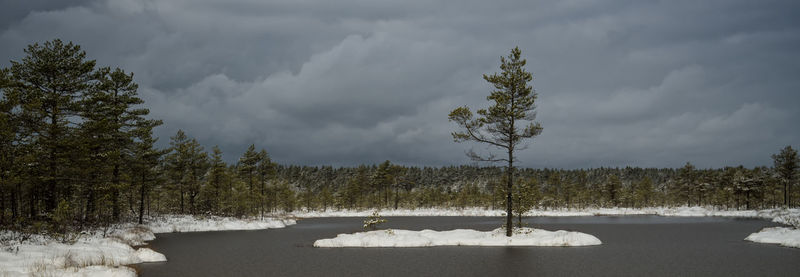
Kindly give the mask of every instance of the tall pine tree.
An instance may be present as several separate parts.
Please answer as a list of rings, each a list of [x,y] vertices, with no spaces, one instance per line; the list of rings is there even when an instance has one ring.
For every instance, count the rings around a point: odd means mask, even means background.
[[[38,207],[42,207],[45,213],[50,214],[56,207],[59,197],[67,197],[71,192],[70,184],[74,180],[67,175],[71,158],[75,153],[70,152],[77,149],[73,131],[78,120],[81,108],[78,100],[93,87],[95,80],[94,70],[95,60],[86,60],[86,55],[79,46],[56,39],[42,44],[29,45],[25,51],[27,55],[20,61],[11,61],[11,78],[19,100],[26,134],[29,154],[37,157],[35,165],[31,166],[28,180],[33,186],[30,201],[30,213],[33,218],[38,215]]]
[[[791,188],[796,182],[800,166],[800,160],[797,151],[790,146],[786,146],[779,154],[772,155],[774,162],[774,167],[778,174],[783,184],[784,206],[788,207],[792,205],[791,198]]]
[[[507,183],[506,198],[506,235],[510,237],[512,233],[513,206],[512,201],[515,155],[517,151],[524,149],[523,140],[533,138],[541,133],[542,127],[535,119],[534,105],[537,95],[529,84],[533,78],[532,74],[525,70],[526,60],[521,58],[521,51],[516,46],[507,58],[501,57],[501,66],[502,73],[482,76],[486,81],[492,84],[494,89],[486,99],[494,103],[487,109],[481,109],[476,112],[481,117],[475,118],[469,108],[465,107],[456,108],[449,115],[449,119],[456,122],[464,130],[452,133],[455,142],[473,141],[490,145],[505,151],[506,157],[500,158],[490,154],[487,158],[481,156],[470,150],[469,155],[473,160],[494,162],[503,161],[507,163],[506,172]]]

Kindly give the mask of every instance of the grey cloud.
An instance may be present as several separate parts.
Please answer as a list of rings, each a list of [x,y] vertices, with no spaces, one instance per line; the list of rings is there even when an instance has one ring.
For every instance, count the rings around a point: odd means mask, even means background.
[[[489,87],[480,75],[498,71],[499,57],[518,44],[535,76],[534,86],[540,94],[538,116],[545,130],[520,156],[523,167],[678,166],[689,160],[704,168],[743,164],[749,166],[769,164],[769,155],[788,143],[797,146],[800,134],[793,121],[798,118],[800,51],[800,23],[794,14],[800,4],[793,1],[470,1],[456,6],[448,1],[289,1],[107,0],[95,1],[2,2],[1,52],[7,60],[20,58],[26,44],[58,38],[75,41],[102,65],[117,66],[134,73],[153,116],[167,123],[157,131],[163,146],[177,129],[183,129],[207,146],[220,145],[231,162],[251,143],[266,149],[281,163],[351,165],[389,160],[410,165],[442,165],[471,163],[463,154],[466,149],[487,150],[485,146],[453,143],[449,133],[456,128],[445,115],[456,106],[485,107]]]

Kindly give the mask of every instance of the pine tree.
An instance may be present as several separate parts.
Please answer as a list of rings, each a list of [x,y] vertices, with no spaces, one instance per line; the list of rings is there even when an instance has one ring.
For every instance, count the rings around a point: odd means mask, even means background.
[[[216,212],[220,212],[222,208],[224,185],[224,180],[226,177],[226,165],[222,158],[222,152],[216,144],[212,149],[210,170],[209,172],[208,183],[211,193],[208,200],[210,209]]]
[[[108,182],[104,187],[108,188],[112,202],[112,216],[115,221],[120,215],[119,193],[122,187],[122,169],[125,164],[132,161],[133,143],[135,137],[134,128],[150,128],[161,124],[161,121],[148,120],[143,117],[149,114],[149,109],[136,107],[144,102],[137,94],[138,85],[133,82],[133,74],[128,74],[118,68],[112,72],[109,68],[101,68],[95,73],[99,83],[89,90],[82,101],[82,116],[87,119],[81,124],[82,136],[90,154],[90,163],[86,166],[102,173],[106,166],[110,174]],[[94,200],[95,189],[91,185],[88,189],[87,210],[91,211],[90,207]],[[98,176],[103,176],[95,173],[92,179],[96,181]],[[102,183],[103,181],[92,183]]]
[[[518,183],[517,189],[515,192],[516,199],[515,203],[517,212],[518,223],[518,227],[524,227],[522,223],[522,219],[524,214],[536,207],[540,198],[539,184],[537,178],[528,178]]]
[[[182,215],[185,211],[185,189],[188,169],[187,146],[189,139],[182,130],[178,130],[175,136],[170,137],[170,153],[167,155],[166,160],[168,171],[168,177],[171,183],[171,191],[173,192],[177,191],[179,199],[179,210]]]
[[[11,61],[11,78],[20,101],[24,124],[30,140],[25,142],[30,144],[30,154],[39,158],[28,181],[33,183],[35,194],[41,195],[45,212],[49,214],[55,209],[60,196],[65,196],[70,193],[67,171],[70,164],[71,151],[75,149],[75,139],[71,138],[80,110],[77,100],[93,86],[95,60],[85,60],[86,53],[70,42],[66,44],[57,39],[40,45],[36,43],[25,48],[26,56],[20,62]],[[33,195],[30,208],[31,217],[37,216],[37,196]]]
[[[380,206],[384,206],[388,204],[388,194],[386,191],[387,189],[393,181],[393,177],[390,171],[391,165],[390,161],[386,160],[378,166],[371,178],[371,184],[373,192],[378,194],[378,199],[386,199],[377,205]],[[384,198],[383,196],[387,196]]]
[[[646,176],[636,184],[634,192],[635,203],[640,203],[639,207],[645,207],[649,206],[652,200],[650,196],[654,191],[653,183],[650,177]]]
[[[238,170],[240,178],[247,184],[247,192],[249,212],[253,213],[257,198],[256,186],[257,168],[260,158],[255,149],[255,145],[250,145],[246,151],[239,160],[238,165]]]
[[[691,163],[687,162],[684,167],[680,169],[679,174],[679,185],[677,189],[677,194],[678,200],[681,198],[685,199],[687,207],[691,205],[692,193],[697,185],[697,173],[694,166]]]
[[[145,121],[139,121],[138,128],[132,130],[135,139],[133,143],[131,170],[131,175],[134,183],[139,183],[139,194],[138,223],[143,225],[143,219],[145,212],[145,205],[150,189],[153,183],[158,180],[158,167],[161,162],[161,158],[166,151],[156,149],[154,145],[158,138],[153,138],[152,131],[153,127],[160,125],[161,121]]]
[[[620,203],[621,181],[617,175],[613,174],[613,175],[609,176],[605,186],[605,190],[608,196],[608,200],[612,207],[618,207]]]
[[[774,167],[780,178],[783,184],[784,207],[788,207],[792,206],[791,197],[791,188],[796,182],[800,166],[800,162],[797,151],[790,146],[786,146],[779,154],[772,155],[774,163]]]
[[[449,115],[449,119],[456,122],[464,130],[460,132],[452,132],[453,137],[456,142],[474,141],[491,145],[505,151],[507,158],[499,158],[491,154],[487,157],[482,157],[472,151],[467,153],[473,160],[494,162],[503,161],[507,162],[506,173],[507,179],[506,202],[506,235],[510,237],[512,233],[512,224],[513,214],[512,195],[514,175],[514,153],[525,148],[521,143],[524,139],[533,138],[541,133],[542,127],[535,119],[534,105],[537,95],[528,84],[533,78],[531,73],[525,71],[526,60],[521,58],[521,52],[517,46],[507,58],[501,57],[501,72],[482,76],[485,80],[493,85],[494,89],[486,99],[495,103],[487,109],[481,109],[477,111],[479,118],[474,118],[469,108],[461,107],[454,109]]]
[[[11,213],[11,222],[19,218],[18,202],[19,192],[21,185],[15,175],[19,172],[15,165],[15,157],[18,150],[16,146],[17,142],[17,135],[19,123],[18,116],[14,111],[17,106],[17,99],[13,94],[11,80],[7,69],[0,69],[0,225],[6,224],[5,213],[5,194],[9,194],[9,198]]]
[[[190,214],[197,214],[197,197],[201,191],[202,183],[207,171],[210,166],[208,160],[208,154],[204,151],[204,147],[200,145],[196,139],[192,138],[185,146],[186,152],[185,151],[188,173],[188,179],[186,184],[186,190],[189,200]]]
[[[262,149],[257,153],[258,159],[258,163],[256,167],[259,180],[259,213],[263,218],[265,211],[267,203],[265,203],[268,197],[267,181],[274,175],[275,171],[275,164],[271,160],[266,150]]]

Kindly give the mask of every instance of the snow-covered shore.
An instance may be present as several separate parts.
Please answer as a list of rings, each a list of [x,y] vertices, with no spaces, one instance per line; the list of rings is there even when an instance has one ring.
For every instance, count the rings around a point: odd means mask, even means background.
[[[116,226],[108,230],[105,234],[100,230],[83,234],[72,244],[60,242],[52,238],[41,236],[33,236],[24,242],[14,241],[15,234],[7,231],[0,231],[0,241],[6,240],[0,246],[0,276],[56,275],[61,276],[135,276],[135,272],[124,265],[146,262],[166,261],[165,256],[145,247],[138,247],[155,238],[155,233],[267,229],[272,228],[280,228],[296,223],[291,219],[266,218],[262,219],[240,219],[217,217],[163,216],[149,219],[146,225],[129,224]],[[778,209],[738,211],[732,210],[718,210],[700,207],[677,207],[675,208],[655,208],[633,209],[625,208],[603,209],[579,209],[535,210],[525,214],[528,216],[568,216],[631,215],[688,216],[714,216],[764,218],[780,223],[795,226],[795,228],[778,227],[774,228],[767,228],[749,236],[746,240],[762,243],[775,243],[791,247],[799,247],[800,229],[800,209]],[[476,208],[466,209],[448,209],[384,210],[380,212],[382,216],[504,216],[504,211]],[[281,215],[282,218],[291,217],[303,218],[324,217],[366,217],[375,210],[329,210],[297,212]],[[394,230],[396,235],[404,230]],[[421,238],[411,241],[423,241]]]
[[[576,209],[534,210],[525,213],[525,216],[542,216],[553,217],[576,216],[596,216],[651,215],[685,217],[701,217],[706,216],[739,217],[771,219],[781,224],[793,225],[800,221],[800,209],[776,209],[754,210],[721,210],[703,207],[654,207],[650,208],[598,208]],[[385,217],[392,216],[480,216],[497,217],[505,215],[505,211],[481,208],[446,209],[442,208],[426,208],[424,209],[392,209],[380,210],[380,214]],[[371,215],[375,210],[329,210],[322,211],[296,211],[285,215],[300,218],[337,217],[365,217]]]
[[[783,227],[772,227],[770,228],[765,228],[758,232],[750,235],[744,240],[760,243],[777,244],[784,246],[791,247],[800,248],[800,229]]]
[[[352,234],[339,234],[336,238],[318,240],[314,242],[314,247],[421,247],[444,246],[581,246],[600,245],[601,241],[594,236],[585,233],[564,231],[548,231],[540,229],[526,228],[516,228],[512,237],[505,237],[505,229],[499,228],[492,231],[484,232],[467,229],[461,229],[445,231],[424,230],[420,231],[398,230],[380,230],[364,232],[359,232]]]
[[[0,276],[27,276],[31,275],[62,276],[136,276],[136,272],[124,265],[146,262],[159,262],[168,260],[164,255],[144,246],[134,250],[134,247],[146,245],[146,241],[155,239],[155,233],[210,231],[245,230],[280,228],[294,224],[295,220],[270,218],[260,219],[241,219],[221,217],[198,217],[182,215],[154,217],[144,225],[125,224],[112,227],[105,234],[100,230],[84,233],[72,243],[63,243],[53,238],[40,235],[34,235],[24,241],[15,240],[20,235],[6,231],[0,232],[0,236],[7,239],[0,250]]]

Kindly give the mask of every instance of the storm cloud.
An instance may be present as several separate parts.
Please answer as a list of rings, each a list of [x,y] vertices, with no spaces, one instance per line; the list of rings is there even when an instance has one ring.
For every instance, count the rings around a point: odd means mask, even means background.
[[[1,0],[0,51],[3,68],[23,56],[26,45],[57,38],[77,43],[100,65],[118,67],[133,73],[152,116],[166,121],[157,131],[162,147],[179,128],[209,148],[219,144],[228,161],[235,161],[250,143],[267,150],[278,163],[288,164],[345,166],[376,163],[387,159],[400,164],[426,166],[470,164],[464,150],[493,151],[483,146],[453,143],[450,133],[457,127],[446,119],[448,112],[458,106],[485,107],[490,87],[480,76],[499,71],[499,58],[518,45],[535,79],[538,119],[545,129],[520,156],[521,166],[578,168],[606,166],[678,167],[688,161],[702,167],[771,165],[770,155],[786,145],[799,146],[800,100],[800,1],[529,1],[405,1],[345,0],[341,1],[169,0],[21,1]]]

